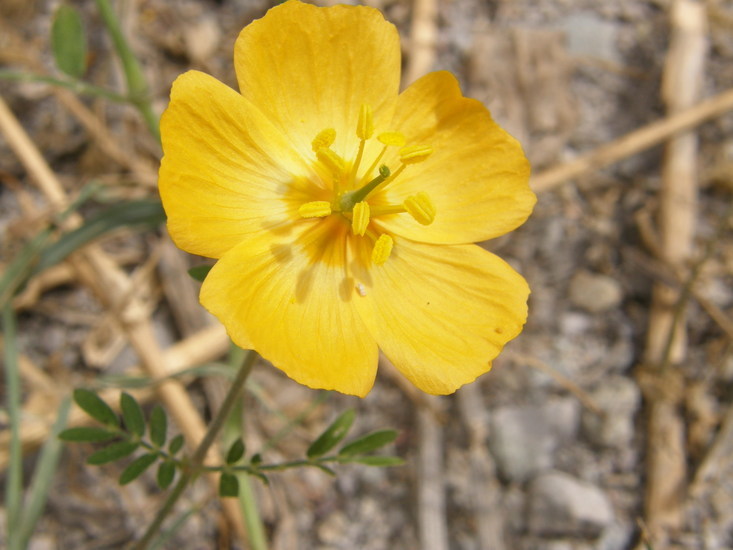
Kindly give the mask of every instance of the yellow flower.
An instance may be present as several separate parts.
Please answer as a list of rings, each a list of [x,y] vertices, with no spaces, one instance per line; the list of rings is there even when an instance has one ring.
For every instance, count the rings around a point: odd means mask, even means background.
[[[519,334],[526,319],[528,287],[523,278],[501,259],[473,243],[500,236],[525,222],[536,200],[528,186],[529,166],[519,144],[495,123],[482,103],[463,97],[454,76],[445,72],[430,73],[399,94],[400,49],[397,31],[375,8],[346,6],[320,8],[292,0],[274,8],[242,31],[235,45],[234,62],[241,94],[201,72],[189,71],[175,81],[161,125],[164,152],[159,185],[171,235],[180,249],[218,260],[201,287],[201,303],[222,321],[235,344],[258,352],[293,379],[308,386],[365,396],[374,384],[379,348],[421,391],[445,395],[487,371],[505,343]]]

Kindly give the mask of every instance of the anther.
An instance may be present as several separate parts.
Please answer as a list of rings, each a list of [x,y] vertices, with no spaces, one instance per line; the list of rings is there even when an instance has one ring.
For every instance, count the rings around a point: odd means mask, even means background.
[[[332,213],[332,209],[330,203],[326,201],[313,201],[302,204],[299,208],[298,212],[301,217],[306,218],[311,218],[326,217]]]
[[[398,132],[385,132],[380,134],[377,138],[382,144],[389,146],[404,147],[406,143],[406,138],[402,133]]]
[[[416,221],[422,225],[429,225],[434,221],[436,213],[436,209],[428,194],[424,192],[420,192],[417,194],[409,197],[402,203],[405,209]]]
[[[321,149],[328,148],[335,142],[336,134],[335,130],[332,128],[327,128],[318,133],[312,142],[312,149],[316,154]]]
[[[433,150],[431,146],[427,145],[411,145],[413,146],[402,147],[399,152],[400,154],[400,159],[403,164],[412,164],[424,161],[426,159],[432,154]]]
[[[371,138],[374,132],[373,113],[370,105],[366,104],[362,104],[359,115],[356,134],[362,140],[366,140]]]
[[[363,236],[367,229],[370,219],[370,208],[367,202],[362,201],[355,204],[352,213],[352,230],[355,235]]]
[[[375,243],[371,257],[373,263],[377,265],[381,265],[385,263],[391,254],[393,247],[393,238],[386,234],[382,234]]]

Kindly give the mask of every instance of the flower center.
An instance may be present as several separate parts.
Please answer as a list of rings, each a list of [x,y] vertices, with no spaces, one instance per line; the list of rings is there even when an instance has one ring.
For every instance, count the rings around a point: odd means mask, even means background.
[[[374,135],[373,111],[369,105],[362,105],[357,123],[356,134],[360,141],[356,156],[352,162],[347,162],[331,149],[336,137],[336,130],[329,128],[322,131],[312,140],[312,148],[320,165],[327,171],[332,179],[333,197],[331,201],[313,201],[302,204],[298,210],[302,218],[321,218],[333,215],[341,216],[351,224],[352,232],[355,237],[370,239],[372,247],[371,261],[378,266],[385,263],[391,254],[394,242],[392,237],[386,233],[379,234],[371,222],[375,217],[406,213],[423,225],[429,225],[434,221],[436,209],[428,194],[423,192],[410,196],[400,204],[369,204],[377,192],[395,181],[409,165],[421,162],[428,158],[433,151],[429,145],[406,145],[405,136],[398,132],[383,132],[375,137],[383,147],[360,177],[359,170],[364,159],[366,144]],[[394,171],[380,162],[390,147],[398,148],[399,164]]]

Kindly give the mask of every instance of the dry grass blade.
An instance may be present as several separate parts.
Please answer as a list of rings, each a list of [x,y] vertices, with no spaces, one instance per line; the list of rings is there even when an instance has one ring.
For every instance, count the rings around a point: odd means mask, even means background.
[[[147,372],[153,378],[164,379],[168,373],[163,352],[155,338],[151,320],[145,313],[144,304],[139,303],[132,281],[98,246],[92,244],[80,251],[72,260],[72,264],[85,284],[91,288],[105,306],[109,308],[122,308],[118,321]],[[9,144],[39,187],[57,210],[63,209],[69,202],[62,186],[35,146],[0,97],[0,130],[4,133]],[[191,449],[195,448],[205,433],[205,425],[184,388],[179,381],[168,379],[156,387],[157,394],[184,433]],[[228,519],[243,539],[245,530],[235,502],[224,499],[222,503]],[[82,221],[78,215],[73,214],[68,217],[69,226],[78,227]],[[217,476],[211,474],[208,479],[215,487],[218,483]],[[119,296],[131,297],[123,305],[119,301]],[[209,460],[217,461],[213,450]]]

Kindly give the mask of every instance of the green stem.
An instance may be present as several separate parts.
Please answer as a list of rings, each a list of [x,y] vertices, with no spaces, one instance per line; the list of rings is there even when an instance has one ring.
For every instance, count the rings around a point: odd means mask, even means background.
[[[137,108],[143,117],[150,132],[160,142],[159,120],[153,111],[149,98],[149,90],[140,65],[122,31],[117,17],[108,0],[95,0],[101,17],[109,33],[117,53],[122,63],[127,85],[127,90],[130,100]]]
[[[248,473],[238,472],[237,477],[239,485],[238,500],[241,514],[244,519],[248,539],[251,550],[267,550],[268,546],[264,525],[259,511],[255,494],[252,488],[251,481]],[[227,448],[244,433],[244,407],[241,399],[233,409],[225,426],[222,440]],[[233,368],[242,362],[244,354],[248,353],[232,343],[230,351],[228,362]]]
[[[263,523],[262,522],[254,492],[251,485],[249,474],[238,475],[239,485],[239,499],[242,512],[245,520],[249,542],[252,550],[268,550],[267,539]]]
[[[179,479],[153,521],[148,528],[141,540],[137,542],[133,548],[137,550],[145,550],[184,491],[192,479],[203,470],[203,462],[210,448],[240,395],[258,354],[253,351],[249,351],[244,358],[235,378],[232,383],[221,407],[209,426],[204,437],[194,452],[187,468],[183,470]]]
[[[105,88],[94,85],[81,80],[64,77],[62,78],[27,72],[16,71],[4,69],[0,69],[0,80],[7,80],[21,82],[40,82],[62,87],[66,88],[78,94],[100,97],[119,103],[128,103],[132,101],[129,97],[119,94]]]
[[[20,527],[21,523],[22,487],[22,454],[20,436],[20,393],[21,389],[18,368],[16,342],[16,321],[12,305],[6,303],[2,311],[2,320],[5,372],[7,405],[10,428],[9,462],[7,476],[5,501],[8,526]],[[9,550],[21,550],[20,529],[9,529],[8,546]],[[10,536],[11,531],[15,531],[15,535]]]

